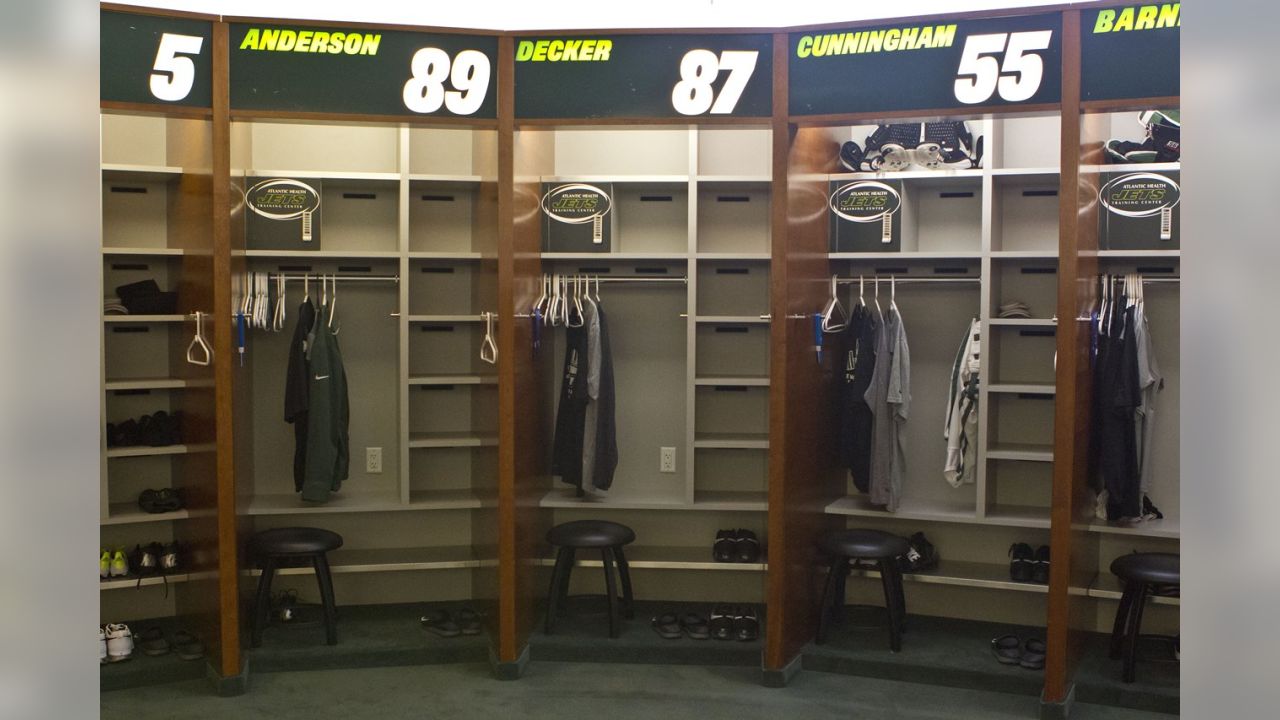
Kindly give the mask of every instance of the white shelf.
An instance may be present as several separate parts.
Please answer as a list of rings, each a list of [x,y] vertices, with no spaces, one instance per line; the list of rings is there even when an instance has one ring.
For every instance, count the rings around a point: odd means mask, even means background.
[[[769,438],[767,433],[749,434],[719,433],[700,433],[695,436],[693,445],[694,449],[748,449],[767,450],[769,446]]]
[[[1025,177],[1048,176],[1058,176],[1060,173],[1060,169],[1056,167],[1033,167],[1031,168],[995,168],[991,170],[991,174],[996,177]]]
[[[1119,579],[1108,572],[1101,572],[1096,575],[1087,592],[1087,596],[1095,599],[1118,600],[1122,597],[1123,586]],[[1158,605],[1180,606],[1180,598],[1154,595],[1148,595],[1148,601]]]
[[[1043,327],[1056,328],[1058,323],[1056,319],[1050,318],[991,318],[988,322],[993,326],[1026,327]]]
[[[498,381],[497,375],[426,375],[422,376],[411,376],[408,381],[409,386],[473,385],[496,385]]]
[[[1122,164],[1081,165],[1079,169],[1081,173],[1112,172],[1175,172],[1180,170],[1180,161],[1170,163],[1146,163]]]
[[[1050,383],[992,383],[987,386],[987,391],[993,393],[1016,394],[1054,395],[1056,391],[1054,385]]]
[[[1057,260],[1059,256],[1058,250],[993,250],[989,254],[992,259],[1003,260]]]
[[[903,580],[920,583],[1023,592],[1037,594],[1047,594],[1048,586],[1043,584],[1013,581],[1010,577],[1009,566],[1005,564],[983,563],[940,559],[936,568],[927,571],[903,573]],[[853,569],[850,574],[853,577],[879,578],[880,574],[877,570],[867,569]]]
[[[1043,445],[1016,443],[1000,443],[987,448],[986,458],[996,460],[1007,460],[1037,462],[1053,462],[1053,445]]]
[[[317,179],[340,181],[364,181],[399,182],[401,175],[397,172],[315,171],[311,170],[269,170],[250,169],[241,171],[245,177],[276,178]]]
[[[437,174],[411,173],[407,178],[412,182],[417,182],[447,184],[477,184],[483,182],[484,178],[479,175],[459,175]]]
[[[139,379],[130,379],[110,380],[104,383],[104,391],[145,390],[180,389],[187,388],[201,388],[214,387],[212,378],[192,379],[168,378],[141,378]]]
[[[190,515],[189,511],[185,509],[166,513],[147,513],[139,509],[137,502],[123,502],[119,503],[110,503],[108,510],[108,516],[100,521],[100,525],[121,525],[171,521],[188,519]]]
[[[867,517],[877,517],[925,521],[967,523],[979,523],[975,508],[970,505],[934,502],[906,498],[901,501],[897,512],[891,513],[871,504],[866,495],[854,495],[841,498],[828,505],[824,510],[828,514]]]
[[[1171,249],[1169,250],[1098,250],[1095,255],[1101,259],[1112,258],[1123,259],[1127,258],[1138,259],[1180,259],[1180,249]]]
[[[693,318],[695,322],[701,324],[757,324],[766,325],[770,322],[769,318],[763,318],[757,315],[739,316],[721,316],[699,315]]]
[[[543,176],[538,179],[546,183],[620,183],[667,184],[687,184],[690,179],[690,175],[668,175],[657,174],[653,175],[584,175],[562,176]]]
[[[909,251],[905,252],[832,252],[827,254],[830,260],[878,260],[927,261],[931,260],[946,261],[980,260],[983,254],[979,249],[970,251],[924,252]]]
[[[768,508],[767,492],[709,491],[695,491],[694,509],[708,511],[753,512],[766,512]]]
[[[597,253],[543,252],[540,257],[544,260],[559,261],[585,261],[589,260],[602,261],[680,261],[687,260],[689,254],[676,252],[669,253],[663,252],[603,252]]]
[[[755,175],[749,174],[737,175],[698,174],[695,179],[700,183],[772,183],[772,176],[767,174]]]
[[[103,163],[101,169],[103,180],[114,180],[140,182],[165,181],[174,179],[182,175],[184,171],[182,167],[172,166],[162,166],[134,164]]]
[[[154,456],[177,455],[210,452],[214,451],[215,445],[211,443],[204,444],[181,444],[155,447],[149,446],[136,446],[111,448],[106,451],[106,458],[124,458]]]
[[[826,176],[829,181],[842,182],[860,180],[926,180],[947,181],[951,180],[962,181],[980,180],[985,172],[980,168],[963,169],[913,170],[893,172],[879,172],[835,173]]]
[[[662,547],[626,546],[623,550],[629,569],[684,570],[699,570],[733,572],[764,572],[767,568],[767,563],[761,562],[753,563],[717,562],[712,559],[712,546],[702,547]],[[581,550],[575,557],[575,567],[600,568],[603,564],[598,553],[594,553],[590,550]],[[542,558],[537,561],[538,566],[555,567],[555,558]]]
[[[327,554],[331,572],[335,574],[462,569],[479,568],[481,563],[471,546],[441,546],[435,547],[376,549],[337,549]],[[276,572],[276,576],[309,575],[314,573],[314,569],[309,566],[280,568]],[[261,570],[253,568],[243,572],[250,576],[261,576]]]
[[[682,498],[654,498],[650,499],[588,496],[578,498],[574,489],[565,487],[558,487],[549,491],[539,502],[539,507],[567,509],[614,510],[667,510],[717,512],[765,512],[767,508],[767,494],[762,492],[699,491],[693,503],[688,503]]]
[[[705,376],[695,378],[694,384],[697,386],[717,386],[740,387],[767,387],[770,383],[769,377],[721,377]]]
[[[105,246],[101,248],[103,256],[181,256],[185,254],[185,248],[139,247],[121,247]]]
[[[164,315],[152,315],[140,314],[136,315],[124,314],[107,314],[103,316],[103,323],[130,323],[134,324],[149,323],[177,323],[184,322],[188,317],[180,314]]]
[[[248,258],[273,258],[297,260],[302,259],[398,259],[401,255],[396,251],[346,250],[276,250],[248,249],[243,251],[243,255]]]
[[[462,315],[411,315],[407,316],[408,322],[413,323],[457,323],[482,322],[484,318],[480,315],[464,314]]]
[[[496,436],[482,436],[470,433],[414,433],[410,435],[409,448],[452,448],[475,447],[489,447],[498,445]]]
[[[754,262],[767,261],[771,260],[771,253],[766,252],[746,253],[701,252],[697,252],[695,256],[697,260],[712,261],[727,261]]]
[[[122,578],[100,579],[100,591],[124,589],[135,589],[139,587],[147,587],[159,585],[184,583],[199,580],[216,578],[216,573],[210,571],[193,573],[181,573],[164,576],[157,575],[145,577],[140,580],[135,574]]]
[[[1099,520],[1090,523],[1086,526],[1088,531],[1097,533],[1168,539],[1180,539],[1179,523],[1176,519],[1166,518],[1162,520],[1143,521],[1135,526],[1127,526],[1115,525]]]
[[[327,503],[310,503],[302,501],[297,494],[258,495],[250,498],[242,511],[249,516],[272,516],[291,515],[425,511],[477,509],[488,505],[468,489],[452,490],[412,491],[408,503],[401,502],[399,496],[390,494],[372,495],[368,494],[348,495],[334,494]]]
[[[994,505],[987,508],[985,515],[979,521],[984,524],[1017,527],[1045,529],[1050,528],[1050,509],[1045,507],[1010,505]]]
[[[453,252],[431,251],[410,251],[407,255],[409,259],[420,260],[439,260],[470,261],[479,260],[483,257],[482,253],[476,252]]]

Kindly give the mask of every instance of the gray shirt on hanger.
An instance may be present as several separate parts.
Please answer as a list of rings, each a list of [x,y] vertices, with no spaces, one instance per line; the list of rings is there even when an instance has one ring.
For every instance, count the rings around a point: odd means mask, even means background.
[[[1152,461],[1153,455],[1152,450],[1155,422],[1155,403],[1156,395],[1163,386],[1163,381],[1154,352],[1154,348],[1144,308],[1140,306],[1136,315],[1134,327],[1137,350],[1140,396],[1140,404],[1135,415],[1139,464],[1140,488],[1144,494],[1149,493],[1154,470]]]
[[[587,400],[583,438],[583,490],[594,493],[603,493],[593,483],[596,455],[596,442],[598,427],[598,418],[602,355],[599,316],[595,305],[590,302],[583,302],[583,321],[587,331],[587,369],[586,380]]]
[[[896,309],[890,308],[876,338],[876,363],[871,385],[864,396],[873,413],[872,452],[869,500],[874,504],[883,505],[890,512],[896,511],[900,502],[905,466],[905,438],[900,426],[907,420],[910,402],[910,358],[904,324]]]

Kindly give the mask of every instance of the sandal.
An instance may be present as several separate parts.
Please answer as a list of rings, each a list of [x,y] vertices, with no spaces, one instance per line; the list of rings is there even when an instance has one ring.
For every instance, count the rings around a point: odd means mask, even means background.
[[[734,629],[737,641],[750,642],[759,639],[759,622],[754,608],[750,606],[743,606],[737,610],[738,615],[734,621]]]
[[[716,562],[732,562],[736,556],[737,536],[736,531],[732,530],[721,530],[717,532],[716,539],[713,545],[713,560]]]
[[[423,628],[441,637],[448,638],[456,637],[461,634],[460,628],[451,618],[448,612],[444,610],[430,610],[419,619]]]
[[[200,659],[204,657],[204,647],[201,641],[193,633],[180,630],[173,635],[173,645],[178,655],[181,659],[190,661]]]
[[[996,658],[1001,664],[1012,665],[1018,665],[1021,659],[1020,647],[1021,643],[1017,637],[1013,635],[1005,635],[991,640],[991,649]]]
[[[1041,640],[1032,638],[1026,640],[1023,646],[1023,650],[1019,664],[1021,667],[1034,670],[1043,669],[1046,655],[1046,644]]]
[[[711,611],[709,627],[711,633],[714,638],[718,640],[728,640],[732,639],[734,631],[734,621],[733,610],[729,606],[721,605],[715,605]]]
[[[168,654],[171,650],[170,642],[165,638],[163,631],[158,627],[153,626],[146,629],[134,637],[135,641],[141,648],[144,653],[149,656],[160,656]]]
[[[652,619],[651,624],[656,633],[661,637],[665,639],[680,639],[682,635],[680,622],[674,613],[664,613]]]
[[[680,625],[685,634],[692,639],[699,640],[705,640],[710,638],[710,629],[707,620],[702,616],[696,613],[689,612],[681,616],[680,621]]]
[[[457,622],[460,627],[460,631],[462,635],[479,635],[481,631],[480,613],[470,608],[462,608],[456,614]]]

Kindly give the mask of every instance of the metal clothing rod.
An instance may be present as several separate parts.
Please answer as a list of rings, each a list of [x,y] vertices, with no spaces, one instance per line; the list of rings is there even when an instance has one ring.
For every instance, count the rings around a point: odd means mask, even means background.
[[[602,284],[617,283],[687,283],[687,277],[602,277],[590,276],[592,285],[597,282]]]
[[[972,277],[923,278],[901,277],[894,276],[893,282],[897,284],[949,283],[980,283],[982,278]],[[865,276],[861,278],[855,277],[837,277],[837,283],[843,285],[856,284],[860,282],[874,286],[877,276]],[[879,275],[880,283],[890,282],[889,278]]]
[[[349,275],[320,273],[303,275],[270,273],[268,277],[272,280],[283,279],[287,282],[301,282],[306,280],[319,283],[322,277],[326,282],[336,280],[342,282],[360,281],[369,282],[394,282],[398,283],[400,279],[399,275]]]

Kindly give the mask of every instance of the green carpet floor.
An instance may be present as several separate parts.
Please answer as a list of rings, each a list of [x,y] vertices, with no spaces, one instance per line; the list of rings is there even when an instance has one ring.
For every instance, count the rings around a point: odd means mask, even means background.
[[[932,686],[814,672],[802,673],[789,688],[762,688],[756,668],[539,662],[517,683],[493,680],[486,663],[259,674],[253,677],[249,694],[232,698],[214,697],[202,680],[103,693],[101,707],[103,720],[262,718],[271,720],[376,719],[536,719],[606,718],[610,720],[742,720],[790,718],[807,720],[865,718],[881,720],[966,719],[995,720],[1037,718],[1038,700],[1029,696]],[[1103,706],[1077,705],[1071,717],[1081,720],[1167,720],[1168,716]]]

